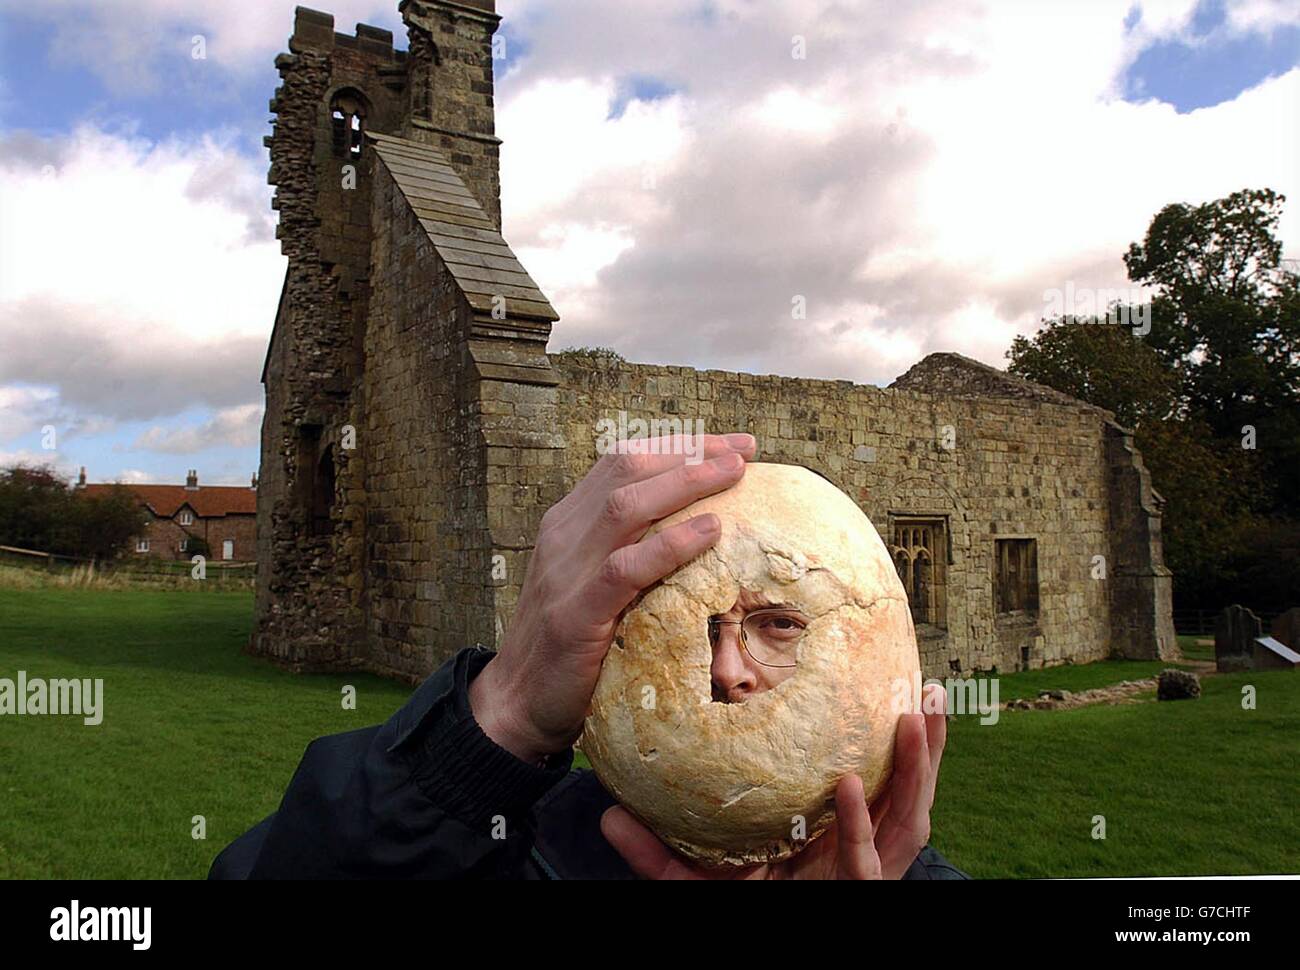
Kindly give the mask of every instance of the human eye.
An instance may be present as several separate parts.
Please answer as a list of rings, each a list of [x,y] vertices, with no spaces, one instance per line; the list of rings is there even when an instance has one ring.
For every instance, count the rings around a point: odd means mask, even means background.
[[[769,614],[763,614],[760,620],[760,628],[767,632],[778,635],[791,636],[801,634],[806,626],[806,622],[800,614],[788,612],[777,612]]]

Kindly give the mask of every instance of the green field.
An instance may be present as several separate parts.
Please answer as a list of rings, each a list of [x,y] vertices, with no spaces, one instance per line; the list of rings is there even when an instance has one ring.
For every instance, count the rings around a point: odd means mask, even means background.
[[[241,654],[253,615],[249,594],[62,589],[0,590],[0,676],[104,678],[105,723],[89,728],[76,718],[4,716],[0,728],[0,878],[202,877],[219,848],[274,809],[306,744],[318,736],[381,722],[402,704],[410,688],[369,676],[294,676]],[[953,721],[934,813],[934,843],[958,865],[980,877],[1300,872],[1300,820],[1292,809],[1300,761],[1300,678],[1288,672],[1207,677],[1202,700],[1169,704],[1149,702],[1065,711],[1008,712],[992,727],[966,717]],[[1160,664],[1107,663],[1003,676],[999,685],[1002,700],[1059,687],[1073,690],[1151,675]],[[345,683],[357,687],[358,710],[342,710],[339,692]],[[1241,709],[1241,686],[1250,683],[1258,690],[1257,710]],[[190,836],[195,814],[207,818],[207,841]],[[1106,839],[1091,838],[1097,815],[1106,817]]]

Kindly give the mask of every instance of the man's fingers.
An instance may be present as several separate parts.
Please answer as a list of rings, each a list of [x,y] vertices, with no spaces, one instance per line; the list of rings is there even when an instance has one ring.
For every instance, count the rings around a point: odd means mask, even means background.
[[[883,868],[888,878],[897,878],[905,871],[929,837],[929,803],[926,790],[927,779],[931,772],[922,715],[909,714],[900,716],[895,749],[894,774],[890,784],[891,798],[889,817],[881,825],[876,835]]]
[[[836,828],[838,843],[838,872],[841,879],[881,879],[881,862],[875,847],[872,819],[867,807],[862,781],[857,775],[848,775],[839,782],[836,791]]]
[[[947,728],[947,695],[942,685],[937,683],[929,685],[928,689],[934,692],[933,702],[922,709],[927,711],[934,710],[938,713],[927,713],[925,717],[926,739],[930,762],[930,769],[926,790],[926,804],[932,808],[934,801],[940,764],[946,742]]]
[[[888,819],[892,801],[892,793],[888,784],[885,791],[870,807],[870,813],[873,824],[873,838],[884,820]]]
[[[677,524],[638,543],[617,548],[605,559],[583,598],[593,615],[604,621],[612,620],[620,614],[641,591],[696,557],[715,543],[721,532],[721,522],[715,514],[707,513]]]
[[[646,879],[689,879],[702,877],[684,864],[647,828],[621,806],[614,806],[602,815],[600,826],[602,833],[611,846],[621,855],[635,874]]]
[[[636,481],[618,487],[607,494],[594,526],[590,541],[596,553],[605,554],[640,538],[653,523],[678,511],[698,500],[731,487],[743,477],[745,466],[744,456],[736,451],[696,464],[680,464],[650,478]]]
[[[758,447],[753,436],[746,433],[698,436],[680,435],[649,439],[627,439],[616,442],[614,450],[602,456],[571,494],[584,502],[591,497],[590,492],[606,493],[624,485],[651,478],[675,467],[736,453],[749,460],[755,457]]]

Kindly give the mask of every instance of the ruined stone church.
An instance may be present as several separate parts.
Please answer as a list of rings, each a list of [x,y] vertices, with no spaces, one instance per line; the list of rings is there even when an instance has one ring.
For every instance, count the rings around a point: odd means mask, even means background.
[[[853,383],[635,364],[602,354],[547,354],[556,313],[502,236],[493,75],[494,0],[403,0],[408,50],[395,49],[391,32],[366,25],[339,34],[330,16],[299,7],[288,51],[275,61],[283,81],[269,107],[276,116],[269,146],[281,245],[289,263],[263,373],[266,397],[257,506],[257,622],[249,649],[296,670],[364,669],[417,681],[465,644],[493,644],[512,614],[541,517],[597,460],[597,423],[603,419],[699,418],[709,432],[748,430],[758,437],[761,460],[800,463],[824,475],[857,501],[890,547],[909,595],[927,675],[1008,671],[1111,657],[1173,657],[1170,574],[1162,563],[1160,501],[1129,435],[1105,411],[953,354],[928,356],[886,389]]]

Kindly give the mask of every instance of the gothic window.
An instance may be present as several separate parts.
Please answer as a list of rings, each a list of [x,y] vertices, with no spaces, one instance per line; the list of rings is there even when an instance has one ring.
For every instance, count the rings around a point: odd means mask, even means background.
[[[946,592],[946,568],[948,564],[947,520],[942,517],[902,518],[895,520],[891,550],[896,568],[905,588],[915,624],[927,624],[941,628],[947,627]]]
[[[362,151],[367,110],[364,98],[356,91],[340,91],[334,98],[331,105],[334,150],[337,155],[354,160],[360,158]]]
[[[995,595],[997,614],[1021,613],[1037,615],[1039,606],[1036,539],[999,539],[995,541],[996,567]]]

